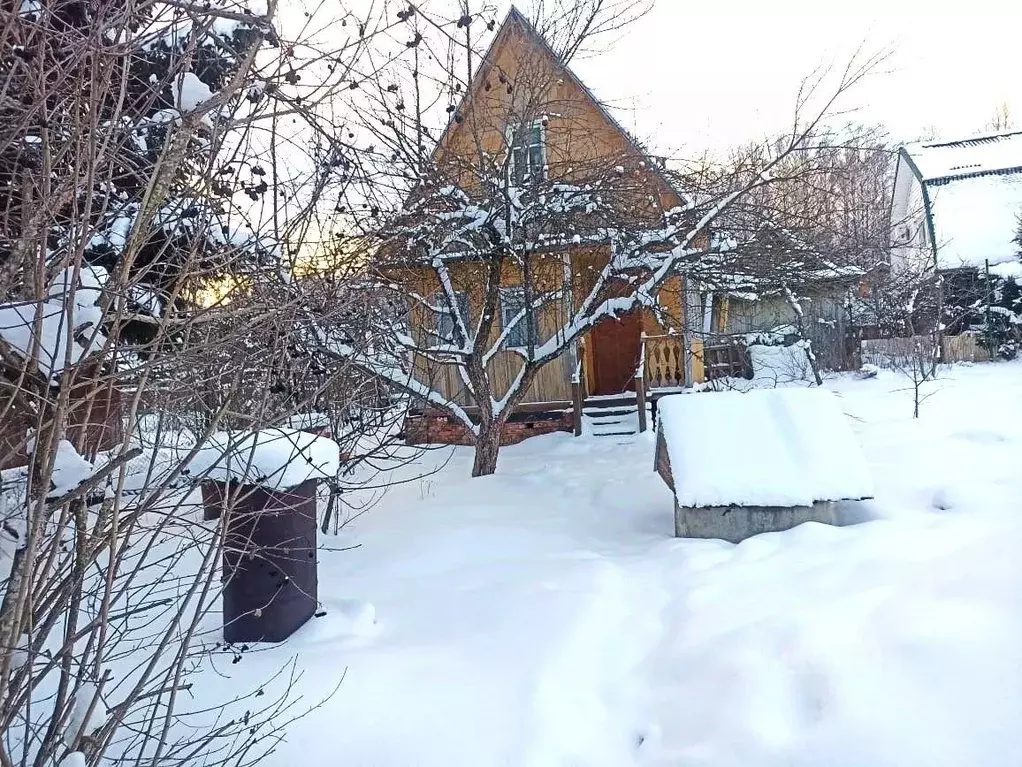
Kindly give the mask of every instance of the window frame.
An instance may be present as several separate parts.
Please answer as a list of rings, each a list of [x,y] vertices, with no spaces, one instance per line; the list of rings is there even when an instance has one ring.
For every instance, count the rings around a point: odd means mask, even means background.
[[[504,339],[502,346],[508,349],[526,349],[540,345],[539,331],[536,312],[526,312],[522,320]],[[502,334],[506,330],[511,320],[526,307],[525,290],[523,286],[507,286],[500,288],[500,306],[501,328]],[[513,311],[509,317],[509,309]],[[521,339],[522,343],[515,343]],[[511,295],[514,299],[508,300]]]
[[[430,302],[435,306],[442,306],[444,310],[435,312],[434,335],[441,343],[450,344],[455,344],[455,336],[454,331],[457,324],[451,314],[448,299],[445,293],[439,292],[434,294],[434,299]],[[471,322],[469,301],[467,291],[454,290],[454,295],[456,307],[462,318],[467,328]],[[444,328],[446,323],[450,323],[449,327]]]
[[[544,119],[536,119],[525,123],[512,123],[508,125],[505,138],[508,147],[509,159],[508,166],[509,180],[517,184],[526,184],[546,180],[547,174],[547,142],[546,125]],[[519,163],[516,162],[516,151],[521,151],[526,159],[526,173],[521,177],[517,176]],[[534,147],[539,149],[540,164],[538,173],[534,173],[531,158],[531,151]],[[516,144],[516,137],[525,137],[529,137],[521,144]],[[533,143],[532,138],[538,134],[538,143]]]

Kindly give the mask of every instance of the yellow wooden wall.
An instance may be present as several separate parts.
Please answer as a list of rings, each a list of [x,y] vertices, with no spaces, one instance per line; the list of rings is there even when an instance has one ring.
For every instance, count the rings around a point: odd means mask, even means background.
[[[506,131],[509,125],[540,119],[544,120],[549,177],[566,181],[613,177],[619,167],[624,172],[615,183],[615,196],[650,214],[681,205],[679,197],[652,168],[652,161],[595,102],[578,79],[556,61],[531,29],[526,29],[511,19],[499,32],[490,51],[480,65],[472,89],[456,112],[459,122],[452,122],[436,149],[435,158],[442,166],[446,164],[465,186],[472,187],[472,178],[482,164],[502,162],[507,153]]]
[[[541,370],[527,392],[524,402],[565,402],[571,399],[570,375],[574,368],[574,361],[567,358],[567,352],[565,358],[554,360]],[[478,322],[485,299],[486,283],[486,266],[480,262],[450,263],[451,282],[455,290],[466,294],[472,323]],[[473,405],[455,365],[430,363],[418,354],[414,363],[420,379],[428,382],[454,402],[463,405]],[[495,396],[502,397],[522,368],[522,357],[512,351],[501,350],[490,361],[488,369]],[[552,292],[560,289],[564,281],[564,263],[559,254],[538,258],[533,268],[536,290]],[[537,315],[539,342],[544,342],[562,327],[566,320],[564,303],[555,301],[543,308]],[[433,269],[406,270],[405,279],[423,296],[435,295],[441,288]],[[427,342],[429,329],[433,329],[436,315],[421,307],[412,311],[413,335],[419,343]],[[507,265],[501,272],[501,287],[515,287],[522,285],[522,274],[512,265]],[[502,329],[499,303],[495,322],[488,344],[495,343]]]

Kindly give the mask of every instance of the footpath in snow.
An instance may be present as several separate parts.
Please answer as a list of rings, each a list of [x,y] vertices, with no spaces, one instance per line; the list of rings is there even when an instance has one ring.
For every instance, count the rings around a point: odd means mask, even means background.
[[[1022,753],[1022,471],[1022,363],[953,368],[913,422],[905,382],[885,373],[875,380],[837,378],[827,384],[841,396],[876,480],[876,500],[845,511],[862,523],[840,529],[812,524],[738,544],[674,539],[670,493],[653,471],[650,435],[624,441],[549,435],[503,451],[497,476],[470,480],[471,453],[463,449],[428,452],[372,510],[321,543],[320,595],[327,615],[309,623],[292,640],[207,674],[206,699],[256,684],[293,658],[300,676],[293,690],[311,713],[295,722],[267,765],[414,767],[844,766],[1017,764]]]

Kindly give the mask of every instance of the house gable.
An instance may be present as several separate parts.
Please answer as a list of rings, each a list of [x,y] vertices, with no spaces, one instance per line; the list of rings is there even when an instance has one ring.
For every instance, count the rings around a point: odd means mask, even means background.
[[[593,176],[622,169],[640,175],[644,188],[657,190],[662,209],[678,207],[687,200],[668,181],[658,166],[568,67],[564,65],[533,25],[517,9],[512,8],[482,59],[472,81],[435,148],[433,157],[441,166],[478,168],[480,162],[491,162],[498,168],[505,162],[516,127],[541,124],[549,178],[569,180],[580,175]]]

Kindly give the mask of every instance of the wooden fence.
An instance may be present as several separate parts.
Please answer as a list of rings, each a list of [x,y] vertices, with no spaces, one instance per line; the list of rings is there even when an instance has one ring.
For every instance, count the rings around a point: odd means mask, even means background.
[[[914,354],[918,347],[928,356],[933,356],[934,340],[932,336],[921,335],[901,338],[866,340],[861,341],[861,356],[863,364],[870,364],[885,368],[896,367]],[[961,362],[982,362],[991,360],[989,351],[981,345],[975,333],[957,335],[942,338],[943,361],[948,363]]]

